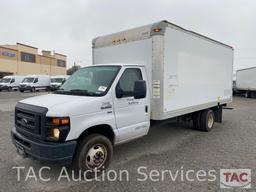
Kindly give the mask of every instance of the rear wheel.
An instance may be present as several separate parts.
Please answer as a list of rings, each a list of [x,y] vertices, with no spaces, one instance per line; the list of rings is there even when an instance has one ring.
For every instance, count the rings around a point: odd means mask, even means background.
[[[194,113],[192,118],[193,120],[193,127],[198,130],[200,130],[201,126],[201,111],[197,111],[199,112]]]
[[[246,99],[247,98],[251,98],[251,92],[250,91],[246,91],[245,94]]]
[[[215,120],[215,116],[213,110],[208,109],[203,111],[202,110],[201,118],[201,122],[200,127],[201,125],[200,129],[203,131],[207,132],[211,131],[214,125]]]
[[[112,158],[113,150],[112,144],[108,138],[102,135],[98,134],[91,134],[82,139],[78,145],[78,146],[73,163],[73,165],[76,171],[80,171],[85,174],[83,175],[87,178],[93,178],[99,176],[102,172],[104,170],[109,166],[111,158]]]

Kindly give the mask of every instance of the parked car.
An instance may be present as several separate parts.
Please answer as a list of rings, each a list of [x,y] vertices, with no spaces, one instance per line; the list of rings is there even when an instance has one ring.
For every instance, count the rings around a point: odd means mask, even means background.
[[[1,80],[0,85],[0,91],[5,90],[9,91],[18,90],[19,86],[19,85],[22,81],[24,78],[24,76],[6,76]]]
[[[54,91],[60,88],[63,84],[69,77],[68,75],[59,75],[57,76],[51,76],[50,89],[52,91]]]
[[[50,76],[46,75],[27,75],[19,85],[19,88],[20,92],[29,91],[33,92],[37,91],[42,90],[48,91],[49,90],[50,82]]]

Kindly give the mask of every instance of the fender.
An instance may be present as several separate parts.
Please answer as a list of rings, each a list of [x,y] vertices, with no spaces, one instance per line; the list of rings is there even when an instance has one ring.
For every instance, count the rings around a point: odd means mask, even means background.
[[[113,113],[112,109],[110,110],[105,110],[95,113],[88,114],[76,116],[72,116],[70,117],[71,121],[71,125],[72,129],[71,128],[70,132],[67,137],[66,141],[78,139],[86,130],[92,127],[100,126],[104,125],[109,126],[112,130],[114,134],[114,137],[117,138],[118,132],[118,130],[116,126],[114,113]]]

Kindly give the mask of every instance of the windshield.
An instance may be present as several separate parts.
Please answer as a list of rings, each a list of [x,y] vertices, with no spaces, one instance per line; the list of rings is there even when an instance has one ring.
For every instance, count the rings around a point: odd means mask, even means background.
[[[106,94],[118,72],[120,68],[120,66],[92,66],[94,67],[89,67],[83,68],[79,70],[75,73],[61,86],[60,90],[59,90],[54,93],[61,94],[81,95],[92,96],[101,96],[105,94]]]
[[[28,78],[23,78],[25,79],[21,82],[24,83],[32,83],[34,80],[34,78],[30,77],[26,77]]]
[[[63,82],[63,78],[51,78],[51,83],[62,83]]]
[[[10,83],[11,79],[12,78],[3,78],[1,82],[2,83]]]

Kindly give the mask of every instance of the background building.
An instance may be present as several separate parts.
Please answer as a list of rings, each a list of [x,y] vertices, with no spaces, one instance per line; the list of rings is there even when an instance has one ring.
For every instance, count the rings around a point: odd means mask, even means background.
[[[38,48],[23,44],[17,42],[16,45],[0,45],[0,78],[7,75],[19,75],[36,74],[59,75],[66,75],[66,64],[67,56],[57,53],[53,53],[53,54],[49,51],[43,50],[41,56],[38,52]]]

